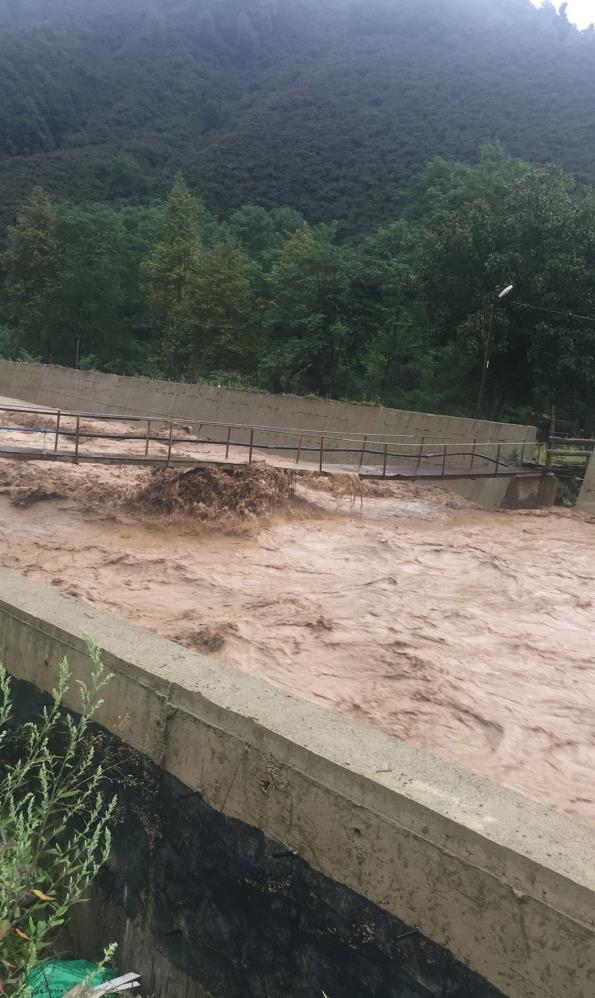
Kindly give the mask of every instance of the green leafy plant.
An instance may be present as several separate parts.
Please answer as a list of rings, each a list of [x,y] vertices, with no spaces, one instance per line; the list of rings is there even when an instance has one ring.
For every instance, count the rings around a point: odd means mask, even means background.
[[[86,899],[91,884],[110,854],[110,824],[117,800],[105,798],[105,773],[98,760],[90,722],[103,702],[100,695],[112,676],[106,672],[97,646],[89,640],[87,646],[92,667],[87,682],[77,681],[81,705],[77,717],[65,710],[64,701],[73,681],[67,660],[60,662],[56,687],[52,692],[50,705],[44,708],[38,720],[14,726],[11,681],[4,667],[0,665],[0,751],[5,761],[0,769],[0,992],[15,998],[26,994],[25,979],[31,968],[49,955],[58,930],[63,926],[74,906]]]

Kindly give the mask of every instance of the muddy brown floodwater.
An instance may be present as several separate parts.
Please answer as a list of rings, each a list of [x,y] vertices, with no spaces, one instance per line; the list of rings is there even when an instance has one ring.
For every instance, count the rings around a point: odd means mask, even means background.
[[[300,499],[264,516],[213,528],[187,518],[131,514],[117,504],[140,485],[145,472],[89,466],[2,463],[0,474],[0,563],[257,676],[395,736],[595,824],[595,655],[595,523],[573,512],[501,513],[482,511],[437,489],[407,485],[382,486],[364,499],[363,511],[346,499],[337,502],[323,490],[297,486]],[[20,495],[33,505],[14,506]]]

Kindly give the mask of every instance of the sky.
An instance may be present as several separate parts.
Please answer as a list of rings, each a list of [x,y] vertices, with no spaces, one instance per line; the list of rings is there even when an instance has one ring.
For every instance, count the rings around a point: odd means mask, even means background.
[[[579,28],[586,28],[591,22],[595,23],[595,0],[569,0],[567,12],[569,19],[575,22]],[[541,0],[533,0],[536,6],[540,6]],[[554,1],[559,8],[561,0],[554,0]]]

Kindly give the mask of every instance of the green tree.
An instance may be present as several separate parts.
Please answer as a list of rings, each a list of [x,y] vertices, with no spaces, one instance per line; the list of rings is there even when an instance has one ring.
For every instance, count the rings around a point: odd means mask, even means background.
[[[36,191],[23,207],[9,236],[8,247],[2,260],[6,275],[3,310],[7,328],[0,344],[0,352],[5,356],[34,356],[68,365],[81,362],[109,370],[132,371],[142,368],[153,348],[154,332],[146,302],[139,288],[139,264],[156,238],[157,216],[155,209],[131,208],[116,211],[106,205],[53,204],[44,192]]]
[[[140,281],[160,331],[162,356],[168,375],[179,376],[188,365],[192,307],[196,299],[196,290],[204,253],[199,228],[200,207],[196,198],[189,191],[182,177],[178,177],[174,183],[164,208],[163,219],[157,242],[142,262],[140,273]]]
[[[117,357],[121,350],[121,343],[126,332],[122,325],[123,297],[122,273],[125,233],[119,214],[106,205],[74,206],[60,206],[60,230],[64,251],[63,270],[58,292],[62,321],[62,337],[59,347],[59,358],[68,363],[79,362],[80,358],[89,355],[105,360]]]
[[[21,339],[15,329],[2,324],[0,327],[0,358],[15,361],[35,361],[39,359],[29,354],[23,349]]]
[[[64,259],[64,246],[61,238],[58,209],[47,192],[37,186],[18,213],[15,225],[8,229],[7,248],[1,258],[5,276],[4,292],[8,317],[18,334],[25,350],[48,361],[53,357],[55,339],[60,329],[59,290],[63,275]]]
[[[119,214],[123,229],[121,249],[120,272],[121,299],[119,313],[121,333],[115,351],[111,353],[106,369],[132,375],[162,377],[163,373],[158,366],[159,342],[159,330],[146,297],[145,289],[141,284],[140,275],[142,263],[158,239],[163,216],[159,205],[150,207],[133,206],[122,208]]]
[[[536,168],[520,163],[511,177],[509,158],[504,157],[501,165],[508,178],[503,184],[497,170],[487,179],[484,164],[466,170],[475,174],[468,200],[450,209],[447,190],[445,210],[434,211],[423,233],[419,263],[420,295],[434,339],[444,347],[443,361],[451,386],[451,397],[471,413],[475,403],[490,312],[498,288],[514,283],[516,292],[496,308],[486,413],[494,417],[514,416],[529,405],[540,410],[555,404],[562,408],[591,407],[595,399],[595,322],[572,319],[570,313],[595,316],[595,269],[592,264],[595,241],[595,194],[578,190],[572,177],[555,168]]]
[[[107,205],[59,205],[60,227],[64,248],[64,266],[59,294],[61,306],[63,336],[59,360],[70,365],[77,356],[82,365],[128,373],[152,373],[152,358],[156,345],[156,332],[146,300],[139,286],[139,270],[141,262],[157,239],[159,212],[154,208],[131,207],[117,211]]]
[[[248,254],[253,258],[262,257],[280,244],[277,235],[272,214],[263,207],[252,205],[246,205],[234,212],[227,223],[231,233],[241,244]]]
[[[196,274],[189,304],[191,335],[190,348],[191,360],[196,380],[203,373],[209,374],[219,372],[248,374],[254,370],[258,346],[256,304],[252,283],[255,270],[249,258],[235,239],[227,238],[216,243],[211,250],[203,253],[200,260],[200,270]]]
[[[510,155],[500,142],[484,144],[480,149],[479,162],[469,163],[437,156],[429,161],[412,180],[408,187],[407,204],[404,213],[409,221],[444,218],[464,206],[483,197],[493,201],[507,196],[513,186],[527,176],[532,170],[531,164]]]
[[[363,315],[360,328],[369,328],[363,380],[367,397],[387,404],[406,407],[423,398],[433,366],[433,351],[424,330],[423,316],[420,312],[415,275],[415,255],[417,248],[417,232],[402,219],[380,229],[366,240],[363,247],[364,280],[361,294]]]
[[[289,207],[282,207],[269,210],[256,205],[246,205],[234,212],[227,223],[229,231],[241,244],[250,257],[258,262],[264,270],[269,271],[287,239],[306,225],[305,220],[299,212]]]
[[[270,330],[270,352],[264,364],[272,387],[334,395],[342,391],[348,379],[350,356],[356,343],[357,333],[351,321],[355,279],[358,273],[358,260],[353,250],[336,244],[334,227],[330,226],[306,227],[298,230],[287,240],[271,273],[269,288],[271,302],[268,318]]]

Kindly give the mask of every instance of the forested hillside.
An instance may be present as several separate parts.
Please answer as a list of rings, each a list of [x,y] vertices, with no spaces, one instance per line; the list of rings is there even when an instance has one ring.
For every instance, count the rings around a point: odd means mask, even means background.
[[[595,431],[595,31],[579,32],[550,5],[538,11],[528,0],[124,0],[0,0],[0,355],[142,375],[223,383],[378,402],[400,407],[538,421],[555,406],[581,430]],[[497,291],[511,283],[515,292],[494,308],[492,355],[484,398],[477,399],[486,335]]]
[[[595,181],[595,33],[579,32],[551,7],[539,11],[527,0],[124,0],[1,0],[0,17],[0,222],[13,220],[17,206],[37,182],[55,194],[83,201],[144,202],[165,194],[179,169],[212,211],[222,216],[245,203],[293,205],[311,221],[337,221],[341,232],[350,238],[394,217],[406,205],[408,182],[435,154],[473,160],[484,141],[501,140],[512,153],[537,163],[555,161],[583,180]]]
[[[21,207],[0,259],[4,276],[0,297],[0,355],[19,359],[35,359],[116,372],[259,387],[266,389],[383,402],[397,407],[475,414],[486,331],[498,289],[514,282],[514,293],[495,308],[492,358],[482,415],[537,420],[554,405],[586,427],[595,424],[595,188],[577,188],[574,179],[557,168],[539,168],[507,155],[500,147],[487,147],[477,165],[438,159],[427,165],[412,186],[408,218],[397,218],[352,245],[340,239],[331,224],[312,225],[295,209],[244,206],[221,221],[212,215],[178,176],[166,200],[150,206],[79,205],[54,199],[38,187]]]

